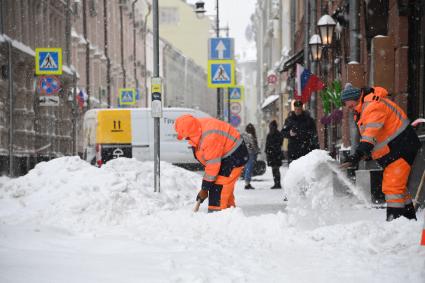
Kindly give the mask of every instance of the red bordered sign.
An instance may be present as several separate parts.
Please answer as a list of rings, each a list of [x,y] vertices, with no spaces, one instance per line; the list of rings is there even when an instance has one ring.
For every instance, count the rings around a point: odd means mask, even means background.
[[[54,95],[58,93],[61,89],[61,85],[60,80],[57,76],[39,76],[38,78],[37,89],[37,93],[41,95]]]

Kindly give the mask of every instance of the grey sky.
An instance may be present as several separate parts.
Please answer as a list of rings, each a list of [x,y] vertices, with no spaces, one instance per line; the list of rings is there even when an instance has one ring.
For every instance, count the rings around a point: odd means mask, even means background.
[[[219,13],[220,27],[222,28],[228,25],[230,29],[229,36],[235,38],[235,53],[240,54],[243,49],[250,49],[255,48],[255,44],[251,43],[250,45],[246,40],[245,35],[245,30],[250,22],[250,16],[254,13],[257,0],[219,0]],[[216,0],[203,0],[205,3],[205,8],[207,11],[207,15],[216,15]],[[187,0],[188,3],[194,4],[198,0]],[[222,33],[222,37],[226,34]]]

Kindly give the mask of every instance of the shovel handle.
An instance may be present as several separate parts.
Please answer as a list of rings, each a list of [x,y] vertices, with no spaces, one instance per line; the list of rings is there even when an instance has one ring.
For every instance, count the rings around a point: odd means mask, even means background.
[[[423,187],[424,182],[425,178],[425,169],[424,171],[421,178],[419,185],[417,189],[417,192],[414,200],[413,203],[415,210],[417,207],[417,206],[420,194]]]
[[[195,205],[194,210],[193,208],[193,212],[198,212],[201,202],[201,200],[198,200]]]

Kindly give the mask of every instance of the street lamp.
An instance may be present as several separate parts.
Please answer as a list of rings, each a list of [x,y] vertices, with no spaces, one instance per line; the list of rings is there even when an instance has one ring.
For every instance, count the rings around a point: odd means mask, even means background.
[[[222,108],[222,93],[220,88],[217,88],[217,118],[223,120],[224,118],[222,117],[223,113]],[[204,9],[205,4],[204,1],[200,0],[195,3],[195,8],[194,12],[195,12],[198,18],[202,18],[206,12],[205,7]],[[216,23],[215,27],[216,37],[219,38],[220,36],[219,15],[219,0],[216,0]]]
[[[312,35],[309,41],[309,43],[312,59],[314,61],[320,61],[322,56],[322,42],[320,36],[317,34],[313,34],[315,35]]]
[[[195,8],[194,12],[195,12],[197,17],[199,18],[203,18],[205,13],[206,13],[205,7],[204,9],[205,3],[202,1],[197,1],[195,4]]]
[[[335,20],[330,16],[326,14],[325,13],[319,20],[317,24],[320,33],[321,41],[323,45],[327,46],[331,45],[333,36],[333,32],[335,28],[336,24]]]

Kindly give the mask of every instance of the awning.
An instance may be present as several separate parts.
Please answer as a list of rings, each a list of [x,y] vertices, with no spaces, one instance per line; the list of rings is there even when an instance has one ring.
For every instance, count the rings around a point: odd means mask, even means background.
[[[279,99],[280,96],[276,94],[275,94],[268,96],[264,101],[261,106],[261,109],[263,109],[269,105],[274,102],[278,99]]]
[[[280,65],[278,69],[279,73],[280,73],[288,71],[288,69],[292,67],[297,63],[302,63],[304,58],[303,59],[304,54],[304,50],[300,50],[295,54],[284,62],[284,63]]]

